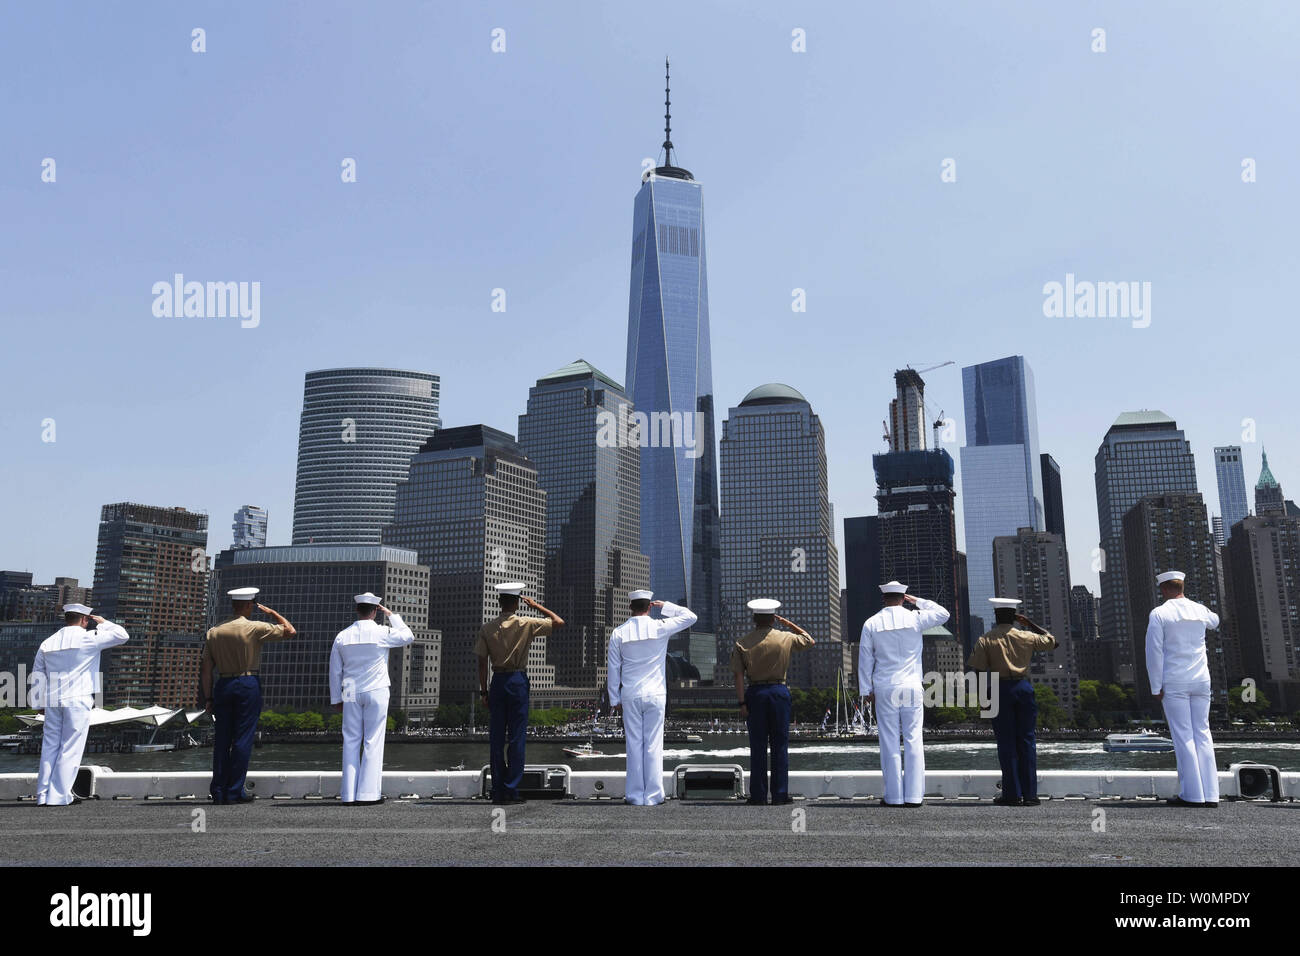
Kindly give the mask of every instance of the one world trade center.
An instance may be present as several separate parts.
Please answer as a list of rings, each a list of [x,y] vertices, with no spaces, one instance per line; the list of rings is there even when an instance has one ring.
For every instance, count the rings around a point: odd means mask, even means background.
[[[702,190],[688,170],[675,165],[670,132],[670,105],[666,86],[663,165],[645,171],[635,199],[629,304],[626,387],[646,434],[641,434],[641,546],[650,559],[651,585],[658,598],[686,604],[699,616],[698,631],[717,633],[720,572],[718,489]]]

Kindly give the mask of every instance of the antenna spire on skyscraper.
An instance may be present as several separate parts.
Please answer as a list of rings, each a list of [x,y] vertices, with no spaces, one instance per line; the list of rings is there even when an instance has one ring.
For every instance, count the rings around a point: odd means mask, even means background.
[[[673,147],[670,130],[670,104],[669,59],[666,55],[665,63],[665,140],[662,145],[665,152],[664,166],[672,166],[672,158],[671,154]]]

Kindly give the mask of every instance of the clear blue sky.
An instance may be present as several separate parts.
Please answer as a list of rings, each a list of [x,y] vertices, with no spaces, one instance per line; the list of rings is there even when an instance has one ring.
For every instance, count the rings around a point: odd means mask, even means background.
[[[929,398],[961,424],[960,366],[1020,352],[1035,368],[1041,445],[1061,462],[1074,578],[1095,587],[1089,556],[1098,536],[1092,461],[1105,429],[1125,409],[1161,408],[1187,430],[1211,513],[1218,512],[1211,447],[1240,442],[1243,418],[1255,420],[1257,441],[1245,445],[1248,486],[1258,477],[1261,443],[1288,495],[1300,495],[1300,455],[1294,422],[1300,131],[1296,92],[1300,10],[1294,3],[659,3],[649,4],[253,3],[5,4],[0,13],[0,314],[3,318],[0,567],[92,578],[99,506],[124,499],[207,511],[212,552],[230,545],[230,515],[244,502],[269,508],[271,544],[289,542],[303,373],[328,366],[385,364],[440,373],[446,425],[482,422],[514,432],[533,380],[580,356],[623,379],[632,211],[642,157],[657,156],[662,136],[662,57],[674,58],[673,137],[680,160],[704,186],[716,399],[723,414],[757,384],[777,379],[802,390],[826,424],[835,517],[875,513],[872,466],[897,366],[958,363],[927,376]],[[261,282],[261,326],[244,330],[237,320],[154,318],[151,286],[179,272],[192,280]],[[1070,273],[1087,280],[1152,282],[1152,321],[1044,318],[1042,286]],[[358,183],[340,182],[342,158],[356,158]],[[807,314],[790,312],[793,288],[806,289]],[[207,53],[191,53],[192,28],[206,29]],[[1257,160],[1257,183],[1241,182],[1242,158]],[[1093,27],[1105,28],[1107,53],[1091,52]],[[489,310],[495,287],[507,290],[507,312]],[[940,164],[953,157],[958,181],[941,183]],[[791,52],[793,29],[806,30],[807,53]],[[56,183],[40,181],[44,158],[56,160]],[[506,30],[506,53],[490,51],[496,27]],[[43,419],[56,419],[56,442],[42,442]]]

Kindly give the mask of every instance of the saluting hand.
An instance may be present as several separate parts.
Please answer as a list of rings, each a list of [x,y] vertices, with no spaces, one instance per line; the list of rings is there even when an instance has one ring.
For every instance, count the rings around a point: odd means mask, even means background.
[[[650,602],[652,607],[660,607],[660,608],[664,606],[665,602],[661,600],[654,600]]]
[[[534,609],[539,609],[540,605],[533,599],[527,596],[521,595],[521,601],[527,606]]]
[[[105,623],[105,619],[101,616],[92,614],[87,616],[98,624]]]
[[[261,604],[257,604],[256,606],[258,610],[262,612],[269,615],[274,613],[270,608],[266,606]]]
[[[904,594],[903,600],[910,603],[914,604],[918,601],[917,597],[910,594]]]

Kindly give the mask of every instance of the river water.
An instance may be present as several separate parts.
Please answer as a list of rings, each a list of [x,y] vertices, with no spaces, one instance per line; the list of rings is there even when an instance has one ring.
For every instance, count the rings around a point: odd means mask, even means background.
[[[1038,768],[1045,770],[1175,770],[1174,754],[1106,753],[1098,741],[1038,742]],[[398,742],[391,738],[385,749],[385,770],[437,771],[463,763],[466,769],[478,769],[489,763],[488,743],[473,741]],[[818,771],[879,770],[879,750],[875,742],[831,743],[792,740],[789,753],[791,770]],[[278,742],[255,749],[250,770],[339,770],[340,745],[323,743],[286,744]],[[115,771],[178,771],[211,770],[211,748],[197,748],[183,751],[149,754],[86,754],[82,763],[111,767]],[[681,763],[727,763],[749,768],[748,741],[743,735],[705,733],[702,743],[671,743],[664,746],[665,765],[669,768]],[[926,740],[925,749],[927,769],[995,770],[999,769],[994,742]],[[1273,765],[1284,771],[1300,771],[1300,741],[1219,742],[1216,746],[1217,763],[1222,769],[1234,762],[1255,762]],[[566,739],[529,740],[527,747],[527,762],[566,764],[576,770],[621,770],[626,763],[623,743],[595,741],[602,757],[576,758],[563,753]],[[0,753],[0,772],[36,772],[38,756]]]

